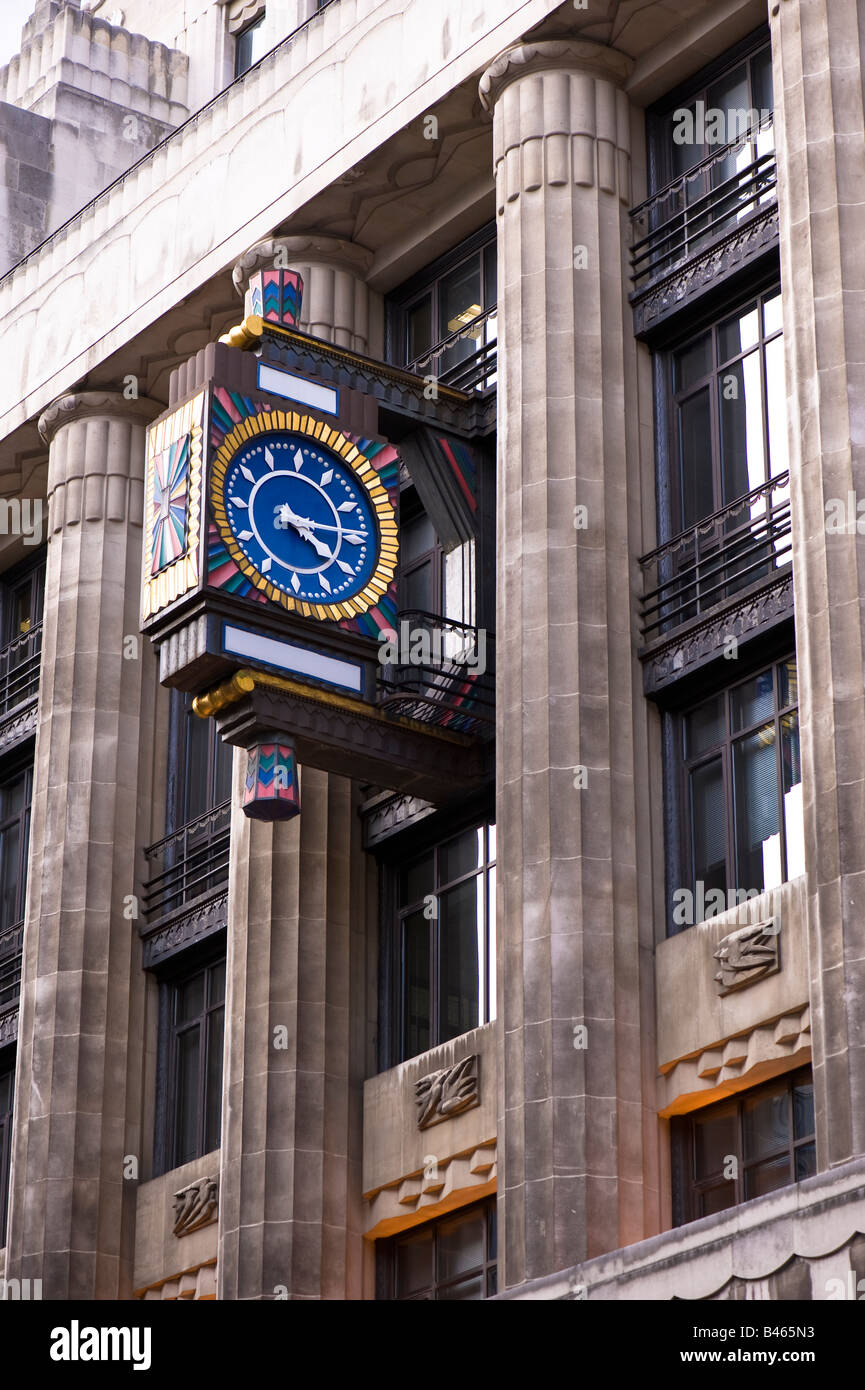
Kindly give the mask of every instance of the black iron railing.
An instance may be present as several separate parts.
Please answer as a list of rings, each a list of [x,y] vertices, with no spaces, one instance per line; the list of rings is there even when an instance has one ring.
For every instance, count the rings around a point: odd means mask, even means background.
[[[0,715],[6,714],[38,694],[41,659],[42,627],[40,623],[35,625],[26,633],[20,635],[0,650]]]
[[[495,388],[497,377],[497,348],[496,327],[497,309],[493,307],[475,318],[467,325],[453,333],[407,365],[407,370],[419,376],[433,376],[439,384],[469,393],[473,391],[485,392]],[[474,351],[468,346],[472,342],[478,345]]]
[[[397,630],[399,641],[399,662],[382,666],[378,686],[378,703],[390,713],[457,732],[487,738],[492,736],[495,720],[494,636],[489,632],[427,612],[405,611],[400,616]]]
[[[774,149],[766,149],[743,167],[719,179],[716,173],[726,161],[746,150],[770,143],[772,136],[772,121],[771,117],[716,151],[632,210],[631,217],[636,239],[631,251],[632,277],[636,291],[642,289],[691,258],[707,250],[763,208],[776,202],[776,159]]]
[[[791,563],[791,536],[789,474],[784,472],[671,539],[639,560],[648,584],[640,605],[643,637],[649,640],[668,632],[764,580]]]
[[[213,897],[225,890],[228,882],[231,801],[227,800],[197,819],[187,823],[144,851],[146,859],[158,867],[145,884],[142,904],[145,917],[150,923],[171,915],[192,904]]]

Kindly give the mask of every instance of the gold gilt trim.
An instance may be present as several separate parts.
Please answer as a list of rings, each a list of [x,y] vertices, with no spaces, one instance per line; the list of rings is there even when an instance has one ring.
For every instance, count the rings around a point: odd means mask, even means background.
[[[470,747],[471,740],[463,735],[453,733],[427,723],[389,714],[375,706],[357,698],[321,689],[290,678],[252,669],[242,669],[227,681],[195,698],[193,708],[196,714],[204,718],[209,717],[242,698],[256,687],[270,687],[309,701],[345,711],[367,719],[393,726],[398,725],[461,747]]]
[[[269,409],[241,420],[225,437],[210,464],[210,497],[215,523],[230,555],[241,571],[258,589],[290,612],[322,620],[335,621],[354,618],[366,612],[384,596],[395,575],[398,551],[398,533],[395,514],[387,492],[364,453],[346,436],[325,422],[295,411]],[[376,565],[372,577],[357,594],[333,603],[311,603],[294,598],[274,585],[252,564],[238,545],[229,526],[224,496],[225,479],[229,466],[240,448],[254,437],[281,431],[304,435],[335,453],[351,470],[367,495],[379,532]]]
[[[262,317],[258,315],[250,315],[219,338],[219,342],[234,348],[244,350],[258,343],[263,333],[264,326]]]
[[[142,622],[199,584],[199,548],[201,513],[203,435],[202,425],[205,395],[202,391],[176,411],[157,423],[148,431],[147,462],[145,490],[145,519],[142,570],[142,601],[141,616]],[[186,434],[190,435],[186,548],[184,553],[155,575],[149,574],[152,557],[152,514],[156,457]]]

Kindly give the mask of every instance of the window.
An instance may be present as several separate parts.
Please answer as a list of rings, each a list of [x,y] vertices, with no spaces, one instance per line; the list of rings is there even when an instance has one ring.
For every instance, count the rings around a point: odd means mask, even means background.
[[[749,300],[742,308],[689,338],[671,354],[671,391],[673,410],[673,472],[674,476],[672,532],[681,532],[787,471],[786,396],[780,289],[775,287]],[[771,504],[776,510],[790,500],[787,486],[772,490]],[[762,495],[750,507],[752,521],[764,516],[768,499]]]
[[[413,505],[408,495],[401,499],[400,532],[399,607],[401,611],[420,611],[438,614],[442,613],[442,549],[430,519],[421,507],[412,489]]]
[[[389,299],[392,358],[398,365],[413,366],[426,357],[430,373],[443,377],[473,357],[483,348],[494,343],[496,338],[495,310],[497,298],[497,248],[493,227],[473,239],[458,251],[436,263]],[[429,363],[429,354],[446,341],[449,345]],[[469,330],[452,342],[447,340]]]
[[[11,1158],[13,1104],[15,1059],[13,1047],[0,1054],[0,1249],[5,1245],[9,1179]]]
[[[674,1190],[674,1216],[676,1225],[721,1211],[799,1181],[816,1173],[813,1081],[810,1067],[805,1068],[684,1117],[673,1118],[672,1127]]]
[[[475,1301],[493,1296],[497,1290],[496,1263],[496,1201],[492,1199],[455,1214],[413,1229],[404,1235],[382,1243],[379,1250],[378,1296],[383,1299],[426,1301],[432,1300]]]
[[[471,828],[441,843],[408,863],[399,873],[398,932],[400,963],[400,1060],[407,1059],[458,1036],[495,1017],[495,825]]]
[[[249,25],[236,36],[235,60],[235,76],[238,77],[247,71],[266,54],[271,46],[265,33],[265,17],[263,13],[259,18]]]
[[[683,715],[680,729],[687,854],[691,886],[698,903],[716,889],[726,896],[730,889],[758,892],[770,888],[804,872],[804,852],[796,661],[792,657],[702,701]]]
[[[0,713],[9,711],[38,693],[45,572],[45,554],[35,562],[31,561],[4,576],[0,588]]]
[[[25,897],[32,789],[32,767],[28,766],[13,774],[8,775],[0,784],[0,935],[23,923],[25,912]]]
[[[169,1127],[166,1168],[178,1167],[219,1147],[221,1122],[225,989],[226,965],[224,957],[187,971],[167,983],[168,1047],[168,1105]]]

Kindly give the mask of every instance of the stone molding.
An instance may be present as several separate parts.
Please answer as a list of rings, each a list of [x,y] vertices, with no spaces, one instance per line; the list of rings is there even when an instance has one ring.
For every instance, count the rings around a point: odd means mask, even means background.
[[[432,1160],[427,1169],[366,1195],[365,1236],[383,1237],[489,1195],[496,1191],[497,1159],[497,1146],[494,1138],[484,1142],[469,1152],[446,1159]]]
[[[507,49],[488,66],[479,81],[479,96],[485,110],[491,114],[505,88],[513,82],[535,73],[547,71],[573,71],[600,78],[619,86],[627,79],[634,67],[634,60],[625,54],[602,44],[584,40],[567,40],[563,39],[516,44]]]
[[[479,1057],[475,1054],[471,1054],[453,1065],[427,1074],[415,1082],[415,1098],[417,1109],[417,1127],[422,1130],[427,1129],[480,1104],[479,1087]]]
[[[260,270],[272,268],[279,249],[285,252],[287,268],[293,268],[295,264],[327,264],[351,272],[360,280],[364,280],[372,265],[373,253],[353,242],[324,234],[307,233],[268,239],[255,244],[240,257],[233,267],[232,279],[238,295],[243,299],[248,288],[250,277]]]
[[[13,1004],[0,1013],[0,1046],[4,1046],[16,1040],[18,1035],[19,1002],[17,998]]]
[[[761,1067],[768,1077],[807,1063],[811,1054],[810,1008],[804,1005],[772,1021],[758,1025],[747,1032],[709,1046],[692,1056],[680,1059],[662,1068],[660,1116],[665,1117],[694,1108],[689,1102],[693,1099],[701,1106],[745,1088],[759,1079],[753,1075],[755,1068]]]
[[[215,1222],[218,1215],[218,1197],[219,1181],[218,1176],[205,1175],[174,1194],[173,1205],[174,1222],[172,1227],[174,1236],[180,1238]]]
[[[143,941],[143,967],[148,969],[193,944],[227,928],[228,892],[227,888],[216,896],[192,907],[178,911],[165,923],[146,924],[138,929]]]
[[[228,10],[228,28],[232,36],[236,36],[249,25],[265,15],[265,0],[222,0]]]
[[[136,1291],[136,1296],[143,1301],[175,1301],[179,1300],[200,1301],[216,1300],[216,1258],[186,1271],[180,1272]]]
[[[164,405],[145,397],[127,399],[119,392],[88,391],[63,395],[50,404],[39,418],[38,425],[39,434],[45,443],[50,445],[60,429],[85,418],[106,418],[146,426],[164,409]]]

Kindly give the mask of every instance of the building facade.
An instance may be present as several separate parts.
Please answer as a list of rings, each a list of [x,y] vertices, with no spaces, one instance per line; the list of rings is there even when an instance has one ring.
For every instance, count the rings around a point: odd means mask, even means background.
[[[862,247],[865,243],[865,34],[855,0],[325,0],[36,0],[16,55],[0,73],[3,196],[0,200],[0,516],[0,1267],[7,1296],[57,1299],[833,1299],[865,1296],[865,583]],[[251,457],[279,435],[337,451],[356,530],[303,517],[280,497],[273,525],[307,548],[309,587],[280,592],[231,514],[254,503],[226,481],[235,462],[255,491],[270,485]],[[326,577],[333,561],[367,597],[339,608]],[[350,566],[321,537],[337,530]],[[333,673],[360,670],[355,695]],[[360,543],[377,534],[375,567]]]

